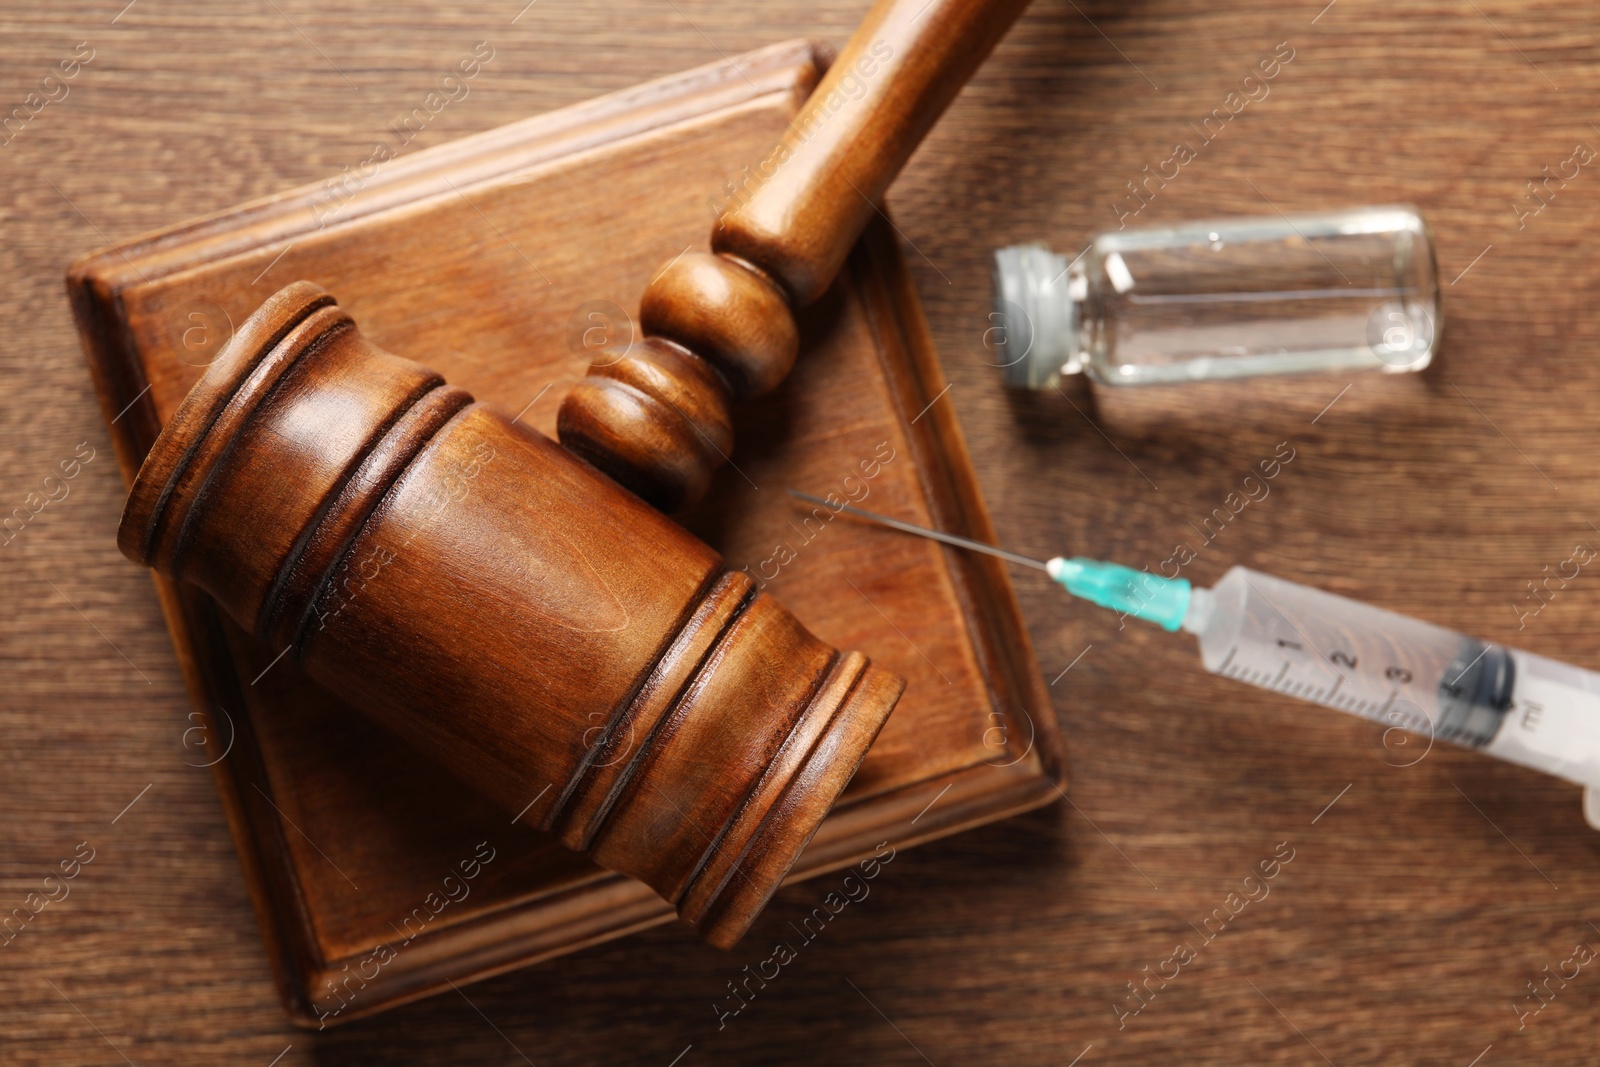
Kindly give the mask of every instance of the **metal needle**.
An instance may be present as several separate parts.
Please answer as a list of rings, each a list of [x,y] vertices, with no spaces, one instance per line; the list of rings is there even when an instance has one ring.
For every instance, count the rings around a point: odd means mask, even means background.
[[[1049,566],[1044,562],[1023,556],[977,541],[911,524],[885,516],[846,505],[835,506],[827,500],[789,488],[789,495],[824,506],[833,511],[841,511],[899,530],[1004,559],[1019,564],[1047,571]]]

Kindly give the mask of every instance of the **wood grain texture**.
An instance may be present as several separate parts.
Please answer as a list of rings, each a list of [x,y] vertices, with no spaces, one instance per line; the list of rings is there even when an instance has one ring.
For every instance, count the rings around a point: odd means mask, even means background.
[[[313,1039],[283,1020],[215,788],[182,742],[189,709],[149,582],[112,545],[123,492],[60,288],[61,270],[82,251],[303,183],[337,177],[483,38],[499,50],[467,97],[440,111],[415,141],[428,146],[802,33],[843,42],[867,4],[535,4],[460,10],[429,5],[139,3],[111,25],[122,4],[12,5],[0,51],[8,110],[83,39],[97,56],[1,153],[0,268],[5,323],[0,479],[10,510],[87,440],[95,456],[4,550],[1,885],[14,907],[86,839],[96,858],[3,954],[0,1058],[23,1064],[162,1063],[518,1063],[573,1064],[925,1063],[1066,1064],[1130,1064],[1324,1063],[1441,1063],[1554,1064],[1591,1064],[1600,997],[1589,967],[1519,1032],[1512,1005],[1600,922],[1600,844],[1580,824],[1574,788],[1443,748],[1407,771],[1389,767],[1376,728],[1201,675],[1181,638],[1117,626],[1019,574],[1017,590],[1050,683],[1074,759],[1072,802],[902,853],[721,1030],[712,1009],[768,952],[727,957],[672,926],[655,929]],[[1139,565],[1162,560],[1279,441],[1293,440],[1298,456],[1189,569],[1203,583],[1239,562],[1592,668],[1600,665],[1600,582],[1586,570],[1519,632],[1526,587],[1599,526],[1595,265],[1600,189],[1587,167],[1519,230],[1527,182],[1596,141],[1600,15],[1553,1],[1273,3],[1036,2],[948,111],[889,195],[951,390],[932,410],[958,413],[1003,544],[1022,552],[1082,551]],[[1446,320],[1438,363],[1417,380],[1369,379],[1328,381],[1303,380],[1206,400],[1009,396],[986,361],[989,251],[1001,243],[1045,238],[1064,250],[1107,225],[1146,165],[1155,170],[1282,40],[1296,59],[1140,212],[1141,222],[1406,200],[1422,206],[1438,234]],[[1283,842],[1295,860],[1121,1031],[1113,1007]],[[838,887],[827,878],[781,890],[765,921],[774,941]],[[644,276],[678,248],[639,249]]]

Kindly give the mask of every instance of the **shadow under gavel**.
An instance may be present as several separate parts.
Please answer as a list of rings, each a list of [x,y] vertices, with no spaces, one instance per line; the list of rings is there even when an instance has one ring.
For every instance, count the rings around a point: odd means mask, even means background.
[[[729,947],[749,927],[854,773],[903,689],[901,679],[820,641],[745,575],[661,513],[697,500],[732,446],[729,402],[776,388],[794,360],[798,342],[792,311],[821,296],[912,149],[1023,7],[1021,1],[883,0],[869,14],[760,170],[761,184],[717,222],[710,254],[685,254],[646,288],[639,350],[594,371],[564,401],[557,425],[563,448],[446,383],[432,370],[371,345],[325,290],[303,281],[279,291],[243,324],[158,437],[135,480],[118,534],[124,555],[208,591],[239,624],[301,663],[308,676],[430,754],[488,797],[608,868],[647,882],[711,943]]]

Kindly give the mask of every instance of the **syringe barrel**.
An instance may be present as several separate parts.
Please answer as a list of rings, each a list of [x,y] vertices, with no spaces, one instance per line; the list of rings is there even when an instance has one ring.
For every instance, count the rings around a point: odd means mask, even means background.
[[[1384,741],[1397,765],[1417,762],[1437,737],[1583,784],[1600,785],[1600,674],[1529,653],[1486,642],[1425,622],[1243,567],[1233,567],[1210,593],[1208,615],[1196,630],[1206,670],[1422,735],[1427,745],[1409,744],[1397,731],[1386,731]]]

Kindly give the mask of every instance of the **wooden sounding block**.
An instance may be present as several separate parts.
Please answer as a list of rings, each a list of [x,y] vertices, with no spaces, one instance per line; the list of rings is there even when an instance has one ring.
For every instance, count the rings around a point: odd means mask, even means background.
[[[590,365],[580,338],[594,308],[635,307],[659,264],[704,240],[724,180],[767,153],[820,74],[811,48],[792,43],[393,161],[355,190],[312,186],[102,253],[76,266],[69,281],[77,317],[125,476],[131,478],[224,340],[279,285],[304,277],[333,292],[373,348],[425,364],[484,403],[483,417],[520,449],[561,451],[518,424],[551,435],[560,399]],[[1040,805],[1057,796],[1063,766],[1051,712],[1005,575],[998,564],[796,506],[781,490],[792,487],[872,502],[869,506],[980,538],[992,536],[953,417],[935,399],[944,386],[890,232],[871,224],[833,289],[798,317],[794,379],[729,415],[741,448],[682,522],[726,559],[734,577],[782,604],[824,645],[861,650],[908,683],[898,709],[792,872],[799,879],[860,860],[886,839],[899,847]],[[560,842],[532,824],[557,801],[531,781],[524,797],[505,787],[492,804],[430,759],[347,708],[275,645],[250,636],[198,589],[159,578],[157,584],[196,708],[192,761],[216,774],[284,1001],[299,1023],[324,1026],[669,919],[673,908],[646,885],[598,867]],[[690,557],[692,541],[619,492],[614,506]],[[497,448],[466,490],[509,496],[516,487],[495,480],[506,453]],[[600,764],[629,739],[583,719]],[[269,616],[288,618],[293,580],[261,594]],[[568,516],[561,535],[613,518],[606,514]],[[638,871],[671,889],[693,874]],[[257,590],[262,586],[220,569],[213,582]]]

